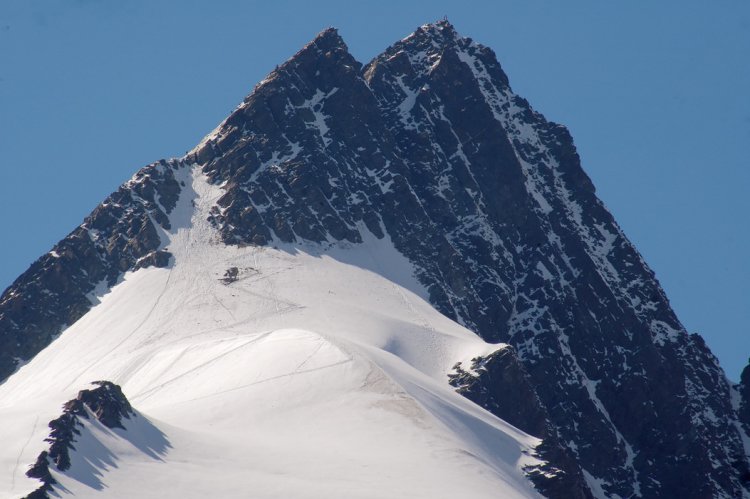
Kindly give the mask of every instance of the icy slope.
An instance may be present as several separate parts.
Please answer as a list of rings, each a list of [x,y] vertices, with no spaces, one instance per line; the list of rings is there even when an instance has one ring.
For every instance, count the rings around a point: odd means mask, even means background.
[[[538,442],[453,392],[445,377],[453,364],[500,349],[439,314],[424,300],[425,290],[412,278],[413,268],[385,239],[370,238],[359,245],[342,244],[264,247],[233,247],[222,244],[206,219],[222,190],[207,183],[198,169],[183,168],[176,173],[186,184],[170,219],[171,231],[160,234],[163,246],[175,256],[170,268],[148,268],[129,273],[82,318],[0,387],[0,468],[13,472],[0,474],[0,497],[20,497],[37,486],[23,474],[45,445],[46,423],[60,414],[60,405],[94,380],[105,379],[118,383],[140,416],[126,432],[87,422],[73,453],[73,466],[65,475],[56,474],[60,495],[136,497],[422,497],[533,497],[537,495],[520,469],[538,462],[527,454]]]

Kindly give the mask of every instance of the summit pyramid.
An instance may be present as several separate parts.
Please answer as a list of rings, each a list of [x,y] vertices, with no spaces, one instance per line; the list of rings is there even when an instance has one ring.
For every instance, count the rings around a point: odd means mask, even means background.
[[[700,336],[686,333],[654,275],[597,196],[566,127],[546,120],[515,92],[491,49],[459,35],[447,20],[422,26],[364,65],[355,59],[335,29],[327,29],[264,79],[220,125],[184,157],[148,164],[98,206],[82,224],[35,262],[0,296],[0,462],[10,473],[0,477],[0,495],[51,494],[182,497],[593,497],[750,498],[747,382],[734,388]]]

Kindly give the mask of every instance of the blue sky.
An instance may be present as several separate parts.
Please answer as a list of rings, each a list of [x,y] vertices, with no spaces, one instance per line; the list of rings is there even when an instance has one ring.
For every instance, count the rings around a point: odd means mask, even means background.
[[[259,80],[327,26],[337,26],[354,56],[363,63],[422,24],[447,16],[460,32],[494,48],[515,90],[550,119],[569,126],[597,192],[656,273],[687,329],[702,334],[732,379],[737,379],[750,354],[750,167],[747,151],[750,141],[750,3],[744,0],[637,2],[482,1],[346,2],[98,0],[1,0],[0,5],[0,257],[0,288],[6,287],[38,257],[75,227],[102,199],[143,165],[158,159],[184,154],[231,111]]]

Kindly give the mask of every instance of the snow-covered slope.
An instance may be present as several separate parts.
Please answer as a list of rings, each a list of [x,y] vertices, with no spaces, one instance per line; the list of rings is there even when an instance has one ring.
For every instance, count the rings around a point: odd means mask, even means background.
[[[139,171],[0,295],[0,383],[0,459],[14,473],[0,479],[0,492],[28,490],[23,472],[44,446],[47,421],[64,418],[59,407],[94,380],[117,382],[144,417],[137,422],[147,441],[76,413],[86,427],[76,458],[110,464],[106,474],[81,464],[93,484],[118,494],[164,493],[173,482],[216,480],[233,492],[244,486],[260,495],[352,496],[342,479],[364,494],[413,497],[410,485],[435,498],[456,493],[501,496],[532,492],[521,472],[536,442],[503,424],[494,415],[543,440],[534,450],[543,461],[527,474],[542,495],[555,499],[657,497],[750,499],[750,381],[734,389],[702,338],[684,329],[650,268],[597,197],[567,129],[546,119],[515,92],[491,49],[462,36],[445,20],[423,26],[362,66],[333,28],[327,29],[264,79],[213,132],[183,158],[154,162]],[[173,492],[212,493],[191,483]],[[70,478],[60,477],[61,487],[79,491]],[[478,406],[455,396],[450,385]]]
[[[118,383],[140,416],[126,424],[127,430],[108,429],[94,421],[86,422],[72,454],[72,467],[64,474],[55,473],[58,494],[85,497],[102,492],[114,497],[454,497],[532,497],[537,495],[521,469],[539,462],[529,454],[538,442],[455,393],[445,380],[453,364],[493,352],[504,345],[489,343],[435,311],[425,300],[426,292],[414,279],[412,265],[394,249],[387,237],[353,245],[349,243],[236,247],[224,245],[206,219],[222,190],[208,183],[198,168],[183,167],[175,175],[186,184],[170,219],[171,231],[161,233],[162,244],[175,258],[170,268],[148,268],[129,273],[109,292],[96,298],[101,302],[0,387],[0,468],[13,472],[0,474],[0,497],[20,497],[39,485],[24,474],[45,445],[46,423],[60,414],[60,405],[95,380],[106,379]],[[236,277],[224,280],[227,269],[237,268]]]

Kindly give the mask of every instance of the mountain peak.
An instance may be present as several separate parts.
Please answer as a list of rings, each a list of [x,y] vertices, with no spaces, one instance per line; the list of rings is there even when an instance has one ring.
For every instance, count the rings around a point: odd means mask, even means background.
[[[344,41],[338,33],[337,27],[328,27],[316,35],[316,37],[301,50],[301,52],[312,47],[324,52],[334,49],[342,49],[348,53],[348,49]]]
[[[408,46],[427,47],[439,50],[444,50],[451,47],[456,47],[463,39],[452,24],[445,18],[435,22],[425,24],[416,29],[413,33],[400,41]]]
[[[175,452],[165,467],[177,480],[150,474],[160,484],[205,478],[192,472],[191,456],[208,456],[206,474],[230,473],[215,486],[233,487],[251,472],[254,489],[278,490],[319,454],[318,442],[337,442],[338,462],[325,463],[331,475],[309,475],[322,486],[309,494],[319,497],[340,489],[341,475],[350,483],[377,483],[381,497],[404,495],[402,484],[439,487],[439,495],[530,496],[529,478],[549,499],[604,497],[749,497],[750,366],[738,387],[732,387],[703,340],[684,331],[653,274],[596,195],[566,128],[548,121],[512,90],[493,51],[460,35],[445,18],[422,26],[375,58],[363,72],[334,27],[326,29],[270,74],[216,130],[183,159],[149,165],[100,205],[84,223],[39,260],[0,297],[0,382],[0,422],[15,418],[25,406],[26,423],[0,424],[0,464],[15,474],[0,477],[0,487],[13,487],[21,459],[34,458],[32,442],[46,436],[36,416],[53,413],[55,400],[85,379],[113,379],[136,402],[158,410]],[[406,468],[396,459],[417,427],[427,432],[422,442],[450,442],[451,449],[410,447]],[[204,447],[194,454],[195,440],[175,427],[196,430]],[[410,464],[419,463],[425,475],[445,481],[419,480]],[[492,469],[515,481],[508,486],[484,478],[499,476]],[[453,388],[494,415],[490,417],[453,392]],[[543,439],[529,439],[493,416]],[[227,403],[226,417],[217,418],[212,406]],[[278,435],[269,454],[262,435]],[[518,473],[521,456],[538,458]],[[112,480],[120,486],[145,485],[139,480]],[[214,423],[221,439],[203,438]],[[127,476],[124,458],[112,472]],[[44,476],[45,454],[34,476]],[[214,490],[201,495],[231,495]]]
[[[294,73],[305,79],[319,80],[321,76],[323,80],[331,79],[331,73],[358,73],[362,65],[349,53],[347,45],[338,33],[337,28],[329,27],[321,32],[311,41],[270,75],[268,80],[280,73]]]
[[[469,60],[480,57],[489,74],[507,87],[508,81],[492,51],[484,46],[475,43],[469,38],[461,36],[446,18],[438,21],[420,26],[414,32],[392,45],[383,53],[371,61],[365,71],[365,78],[371,83],[383,68],[378,66],[388,66],[399,72],[413,73],[416,78],[412,83],[418,86],[423,84],[422,80],[440,66],[444,66],[441,72],[451,80],[455,80],[458,74],[463,73],[475,64]],[[465,73],[461,78],[471,76]],[[468,67],[464,67],[464,63],[468,63]]]

